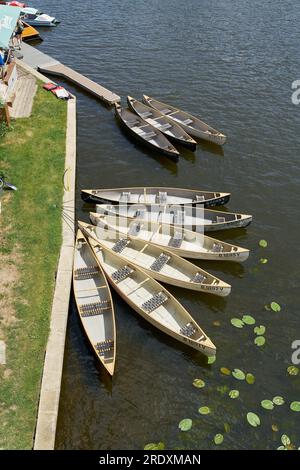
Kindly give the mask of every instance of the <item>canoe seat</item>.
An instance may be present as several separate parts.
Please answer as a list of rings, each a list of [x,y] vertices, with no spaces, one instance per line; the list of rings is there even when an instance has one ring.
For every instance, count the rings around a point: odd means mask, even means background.
[[[167,108],[164,109],[160,111],[162,114],[168,114],[173,111]]]
[[[138,210],[134,213],[134,216],[132,217],[142,217],[144,215],[144,211]]]
[[[163,124],[158,127],[160,131],[164,131],[171,128],[173,126],[169,123],[165,123],[167,124]]]
[[[182,235],[180,233],[176,232],[174,236],[174,237],[171,238],[168,243],[168,246],[176,248],[179,248],[181,246],[183,239]]]
[[[102,314],[104,312],[110,309],[110,300],[103,300],[103,301],[92,303],[80,305],[80,313],[81,317],[88,317]]]
[[[214,243],[212,249],[213,252],[222,252],[224,248],[223,245],[222,245],[219,243]]]
[[[131,223],[130,226],[128,233],[129,235],[136,236],[140,231],[142,227],[141,223],[139,222],[133,222],[135,223]]]
[[[195,197],[193,201],[196,202],[204,202],[205,200],[205,196],[203,195],[195,195]]]
[[[167,192],[159,192],[157,196],[157,203],[162,204],[168,203],[167,202]]]
[[[149,117],[152,116],[153,113],[149,111],[147,111],[143,113],[140,113],[140,116],[144,119]]]
[[[182,124],[188,125],[194,122],[193,121],[192,119],[187,119],[181,122],[184,123]]]
[[[191,278],[191,282],[200,283],[202,283],[208,278],[202,274],[198,272]]]
[[[113,349],[114,343],[114,341],[110,339],[99,342],[94,345],[94,346],[97,351],[100,354],[98,355],[103,355],[104,353],[109,351]]]
[[[80,268],[79,268],[75,270],[74,275],[75,273],[75,279],[78,280],[87,279],[91,277],[99,272],[99,267],[97,266],[88,266]]]
[[[112,248],[113,251],[117,253],[121,253],[130,242],[128,239],[124,238],[120,239],[119,239]]]
[[[188,337],[192,337],[197,331],[198,329],[196,325],[195,325],[191,322],[188,323],[180,329],[180,333]]]
[[[127,123],[131,128],[137,125],[138,124],[140,124],[140,121],[138,120],[134,120],[132,121],[127,121]]]
[[[165,253],[161,253],[158,257],[152,264],[150,267],[150,269],[157,272],[161,271],[162,267],[170,260],[170,256],[166,255]]]
[[[178,212],[177,210],[175,214],[174,212],[174,224],[183,224],[184,222],[184,217],[185,215],[183,211],[182,210],[178,210]]]
[[[168,300],[168,296],[163,292],[159,292],[159,293],[154,294],[150,299],[143,303],[141,307],[149,313],[153,312],[155,310],[162,305]]]
[[[157,135],[156,132],[152,131],[150,132],[146,133],[142,136],[146,139],[149,139]]]
[[[117,283],[118,283],[125,279],[131,274],[135,271],[131,268],[125,265],[126,266],[124,266],[120,268],[111,275],[112,279]]]
[[[223,216],[217,216],[216,219],[217,219],[217,223],[224,223],[226,220],[227,219]]]
[[[128,202],[130,199],[131,193],[129,192],[122,192],[119,200],[122,201]]]

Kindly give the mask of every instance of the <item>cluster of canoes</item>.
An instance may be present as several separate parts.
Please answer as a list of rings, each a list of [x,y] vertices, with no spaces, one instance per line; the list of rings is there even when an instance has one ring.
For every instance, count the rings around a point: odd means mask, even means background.
[[[82,199],[87,202],[96,203],[96,211],[90,213],[91,224],[79,221],[75,249],[73,278],[74,292],[80,319],[89,340],[97,356],[112,376],[114,372],[116,353],[116,330],[113,304],[109,284],[113,287],[122,298],[142,317],[163,332],[208,356],[216,355],[216,347],[195,320],[160,282],[196,291],[227,297],[232,289],[230,285],[185,259],[189,258],[209,260],[222,260],[242,262],[248,258],[249,250],[207,236],[204,232],[244,227],[251,223],[253,216],[207,209],[209,207],[223,204],[229,200],[231,194],[174,188],[152,187],[127,188],[82,190]]]
[[[116,115],[118,119],[125,129],[135,138],[149,147],[159,151],[177,161],[180,154],[173,144],[178,144],[194,151],[196,150],[197,141],[194,139],[203,139],[222,146],[226,140],[226,136],[222,133],[216,130],[196,117],[173,106],[163,103],[143,94],[143,102],[137,100],[128,95],[127,100],[129,108],[122,107],[118,104],[115,105]]]

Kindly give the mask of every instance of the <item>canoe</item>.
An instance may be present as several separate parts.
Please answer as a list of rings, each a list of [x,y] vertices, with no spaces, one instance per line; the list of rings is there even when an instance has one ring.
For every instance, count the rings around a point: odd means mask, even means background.
[[[213,294],[224,297],[230,294],[231,286],[200,268],[177,255],[167,250],[163,250],[159,247],[141,240],[118,234],[114,231],[107,230],[97,226],[88,224],[81,222],[81,227],[86,235],[97,240],[101,246],[110,250],[119,255],[125,262],[129,262],[143,269],[148,275],[161,282],[195,291]]]
[[[97,357],[112,377],[114,373],[116,352],[116,332],[114,310],[110,289],[102,269],[98,262],[95,258],[91,249],[85,238],[80,230],[78,229],[75,247],[73,273],[73,288],[79,316],[87,337]]]
[[[184,258],[189,258],[218,261],[222,260],[238,262],[244,262],[249,256],[249,250],[209,237],[200,233],[188,230],[181,227],[153,222],[133,221],[127,218],[109,215],[105,216],[90,212],[90,219],[92,223],[125,235],[142,240],[146,242],[155,244]]]
[[[204,232],[218,231],[228,229],[247,227],[252,221],[252,216],[244,214],[225,212],[189,206],[185,207],[178,205],[161,205],[149,206],[142,204],[135,204],[131,205],[123,204],[116,205],[110,204],[96,204],[96,212],[103,215],[112,215],[116,214],[120,216],[138,220],[159,222],[169,224],[183,226],[190,230]]]
[[[169,140],[186,147],[195,152],[197,143],[193,138],[188,134],[180,126],[160,112],[129,96],[128,95],[127,100],[130,109],[131,109],[144,120],[157,129],[163,133]]]
[[[115,107],[116,116],[121,124],[128,132],[132,136],[145,145],[177,161],[179,157],[179,153],[166,137],[157,129],[145,121],[127,108],[123,108],[118,104],[116,102]]]
[[[209,141],[219,145],[223,145],[226,141],[226,136],[219,131],[213,128],[199,119],[192,115],[168,104],[163,103],[152,98],[146,95],[143,95],[143,100],[145,104],[159,111],[163,114],[167,116],[181,126],[189,135]]]
[[[100,189],[91,190],[87,189],[81,190],[81,196],[84,201],[94,203],[110,202],[119,204],[123,203],[130,204],[135,204],[140,203],[148,205],[158,204],[163,205],[169,204],[182,205],[190,204],[195,205],[202,205],[205,207],[211,207],[226,204],[230,198],[230,193],[226,193],[188,189],[160,187],[131,187],[126,188]]]
[[[160,284],[141,269],[132,263],[126,262],[114,252],[103,247],[97,241],[92,238],[88,238],[89,243],[109,282],[128,305],[132,308],[147,321],[164,333],[185,344],[199,351],[208,356],[216,355],[216,348],[210,339],[203,331],[193,318],[181,304]]]
[[[39,32],[32,26],[23,21],[24,27],[24,29],[22,33],[22,40],[26,42],[28,42],[32,40],[38,40],[42,41],[42,39]]]

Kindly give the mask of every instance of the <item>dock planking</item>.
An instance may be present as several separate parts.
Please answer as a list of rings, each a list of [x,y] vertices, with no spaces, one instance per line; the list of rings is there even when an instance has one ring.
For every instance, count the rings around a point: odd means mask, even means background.
[[[23,43],[21,52],[23,61],[28,65],[40,71],[41,73],[46,74],[59,76],[75,84],[99,99],[110,105],[120,102],[120,97],[114,93],[97,83],[78,72],[54,59],[31,46],[25,43]]]

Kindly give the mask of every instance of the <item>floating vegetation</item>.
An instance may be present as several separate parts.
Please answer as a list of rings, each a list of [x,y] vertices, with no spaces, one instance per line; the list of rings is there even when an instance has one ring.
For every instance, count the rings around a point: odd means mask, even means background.
[[[278,303],[273,301],[274,302],[271,302],[270,306],[271,310],[275,312],[279,312],[281,311],[281,307]]]
[[[226,367],[222,367],[221,366],[220,371],[223,375],[227,375],[227,376],[231,375],[231,371],[227,368]]]
[[[275,396],[272,400],[275,405],[279,406],[284,404],[285,402],[283,398],[284,397],[279,396]]]
[[[256,427],[260,425],[260,419],[256,414],[252,412],[248,412],[247,415],[247,420],[250,425],[254,427]]]
[[[209,356],[208,359],[207,363],[209,364],[213,364],[216,360],[216,356]]]
[[[299,371],[299,368],[295,366],[292,366],[292,365],[288,367],[287,370],[288,374],[291,375],[298,375]]]
[[[261,264],[266,264],[268,261],[268,259],[264,258],[260,258],[260,260],[259,260]]]
[[[178,426],[180,430],[185,432],[190,430],[192,426],[192,420],[188,418],[180,421]]]
[[[259,347],[263,346],[264,345],[266,341],[264,336],[258,336],[254,339],[254,343]]]
[[[255,324],[256,320],[250,315],[243,315],[242,320],[245,324],[250,325],[251,325]]]
[[[278,426],[276,424],[272,424],[272,426],[271,427],[273,432],[278,432],[279,430]]]
[[[224,430],[226,433],[230,432],[230,425],[228,423],[224,423]]]
[[[229,393],[229,397],[233,399],[235,399],[239,397],[239,391],[237,390],[230,390]]]
[[[217,387],[218,393],[219,391],[222,395],[227,394],[227,393],[229,389],[230,388],[226,385],[222,385],[224,386],[219,386]]]
[[[237,328],[243,328],[244,324],[244,323],[241,319],[237,318],[232,318],[231,320],[231,324]]]
[[[165,444],[162,442],[158,442],[160,443],[150,443],[145,445],[144,450],[164,450],[165,448]]]
[[[296,412],[300,412],[300,401],[295,401],[290,404],[290,408],[291,410]]]
[[[193,382],[194,387],[198,388],[202,388],[205,387],[205,382],[201,379],[195,379]]]
[[[245,380],[246,375],[245,374],[242,370],[238,369],[234,369],[232,373],[232,375],[235,379],[240,380]]]
[[[219,327],[221,324],[221,322],[217,320],[215,321],[213,321],[213,325]]]
[[[262,238],[259,242],[259,246],[262,248],[266,248],[268,245],[267,241],[263,239]]]
[[[214,439],[214,443],[217,445],[218,445],[222,444],[224,440],[224,436],[221,434],[219,433],[215,435]]]
[[[265,399],[267,400],[261,400],[261,405],[264,409],[268,410],[272,410],[274,409],[274,405],[273,401]]]
[[[247,373],[246,376],[246,382],[249,384],[254,384],[255,382],[255,376],[251,373]]]
[[[256,326],[254,329],[254,333],[257,335],[264,335],[266,331],[266,327],[263,325],[259,325],[261,326]]]
[[[284,433],[281,437],[281,441],[282,443],[285,447],[290,445],[291,443],[291,441],[289,437],[285,434]]]
[[[209,407],[205,406],[204,407],[200,407],[198,410],[198,411],[201,415],[205,415],[210,414],[211,411]]]

